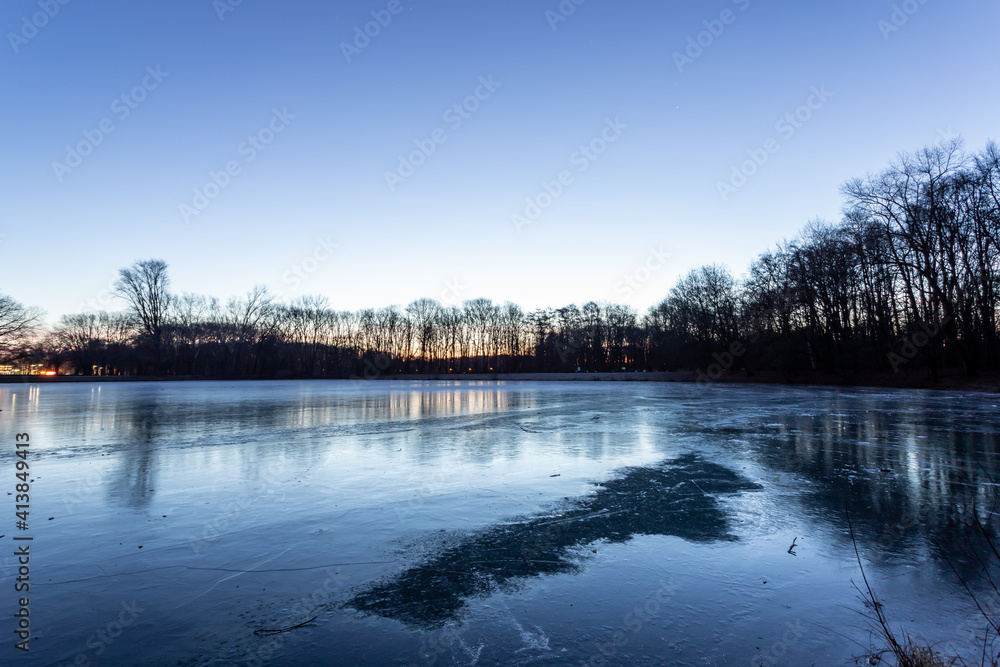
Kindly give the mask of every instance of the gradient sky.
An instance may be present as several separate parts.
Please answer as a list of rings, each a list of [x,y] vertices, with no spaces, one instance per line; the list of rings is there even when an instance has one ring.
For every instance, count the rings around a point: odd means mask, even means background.
[[[878,24],[893,18],[892,1],[852,0],[824,3],[715,0],[711,2],[585,0],[565,21],[552,22],[559,0],[400,0],[401,10],[349,63],[341,46],[390,2],[183,0],[171,1],[5,0],[0,9],[0,132],[0,291],[47,310],[49,320],[84,309],[121,307],[105,293],[118,268],[151,256],[168,261],[175,292],[192,291],[226,298],[261,282],[286,297],[323,293],[339,310],[407,303],[423,295],[449,302],[482,296],[531,308],[606,299],[643,309],[661,300],[678,276],[701,264],[722,262],[739,275],[756,254],[794,235],[810,218],[838,219],[843,181],[883,167],[899,152],[933,144],[950,131],[976,150],[998,135],[1000,92],[997,87],[1000,5],[994,0],[912,0],[898,30],[885,34]],[[771,137],[781,148],[725,202],[716,186]],[[447,139],[393,192],[384,175],[440,127]],[[565,169],[574,180],[531,225],[516,229],[511,219]],[[179,209],[233,160],[241,170],[205,209],[185,222]],[[673,58],[727,9],[732,21],[680,72]],[[629,127],[582,172],[578,151],[615,118]],[[823,86],[832,94],[791,137],[774,126]],[[475,91],[481,76],[500,84],[458,128],[444,114]],[[115,128],[68,174],[53,167],[103,122]],[[276,109],[295,115],[250,162],[246,140],[269,125]],[[124,119],[122,100],[156,68],[167,74]],[[667,263],[629,293],[621,279],[643,269],[653,251],[670,253]],[[35,31],[24,26],[47,5],[53,14]]]

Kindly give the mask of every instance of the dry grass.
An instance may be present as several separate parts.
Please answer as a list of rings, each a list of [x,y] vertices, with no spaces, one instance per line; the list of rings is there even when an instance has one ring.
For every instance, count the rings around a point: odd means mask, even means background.
[[[922,645],[915,642],[904,632],[900,639],[892,629],[884,612],[884,606],[871,587],[867,579],[857,546],[849,514],[847,518],[853,545],[865,588],[856,587],[872,621],[876,635],[885,648],[868,653],[866,657],[870,665],[889,664],[898,667],[951,667],[958,663],[958,658],[947,660],[929,646]]]
[[[873,665],[888,664],[898,667],[953,667],[956,663],[957,659],[947,660],[930,647],[919,645],[907,640],[900,644],[894,638],[882,637],[887,645],[896,647],[872,653],[867,656],[869,664]]]
[[[896,656],[899,661],[900,667],[945,667],[954,664],[954,661],[947,662],[938,654],[931,649],[927,647],[918,646],[913,644],[907,644],[904,648],[904,652],[902,656]]]
[[[1000,488],[983,465],[979,464],[992,492],[992,505],[982,521],[975,503],[972,512],[978,534],[982,540],[978,548],[967,538],[969,551],[980,565],[982,578],[991,594],[977,594],[946,553],[944,557],[985,623],[984,635],[981,639],[981,652],[975,656],[942,657],[932,646],[915,643],[903,630],[900,638],[892,631],[884,612],[884,607],[869,584],[862,564],[849,514],[847,520],[858,563],[864,584],[864,590],[856,585],[879,643],[883,648],[868,653],[864,656],[871,665],[885,664],[900,667],[946,667],[959,666],[1000,667],[1000,583],[993,572],[1000,563],[1000,546],[996,540],[996,527],[987,525],[993,517],[1000,516]],[[985,544],[986,561],[981,555]]]

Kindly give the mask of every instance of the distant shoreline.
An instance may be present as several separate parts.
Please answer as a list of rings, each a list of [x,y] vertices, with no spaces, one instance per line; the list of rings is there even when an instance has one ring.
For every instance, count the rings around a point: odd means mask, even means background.
[[[383,376],[368,378],[319,378],[297,377],[275,378],[216,378],[192,376],[50,376],[10,375],[0,376],[0,384],[99,383],[129,382],[248,381],[342,381],[369,382],[392,381],[459,382],[639,382],[698,383],[698,373],[691,371],[665,372],[557,373],[417,374]],[[724,375],[710,384],[759,384],[789,386],[820,386],[844,388],[863,388],[922,389],[949,391],[967,391],[991,393],[1000,393],[1000,372],[985,373],[973,378],[966,378],[957,369],[941,372],[936,383],[932,383],[927,371],[897,374],[887,373],[873,373],[846,375],[811,373],[792,376],[781,372],[765,371],[749,374],[743,372]]]
[[[35,383],[116,382],[248,381],[347,381],[360,382],[397,381],[570,381],[695,382],[697,375],[692,372],[613,372],[608,373],[476,373],[454,374],[407,374],[383,375],[367,378],[318,378],[293,376],[277,378],[227,378],[192,376],[80,376],[63,375],[55,376],[22,375],[0,375],[0,384]]]

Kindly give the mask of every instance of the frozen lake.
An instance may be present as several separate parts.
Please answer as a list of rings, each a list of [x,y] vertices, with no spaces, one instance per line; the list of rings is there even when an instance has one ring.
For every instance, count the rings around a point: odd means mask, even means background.
[[[947,559],[977,582],[966,539],[974,505],[989,508],[992,493],[986,474],[998,476],[999,397],[977,394],[748,386],[722,387],[644,383],[359,383],[354,382],[0,384],[0,468],[4,492],[15,492],[15,433],[30,433],[30,529],[18,532],[12,494],[0,526],[4,664],[261,665],[736,664],[847,665],[869,645],[869,633],[852,580],[862,582],[844,513],[849,508],[868,577],[885,603],[888,617],[945,652],[968,649],[982,626]],[[31,654],[15,651],[15,535],[31,535]]]

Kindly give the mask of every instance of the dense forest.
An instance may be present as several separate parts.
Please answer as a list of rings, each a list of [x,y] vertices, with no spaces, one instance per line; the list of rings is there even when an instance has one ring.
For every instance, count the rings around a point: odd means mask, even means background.
[[[1000,366],[997,299],[1000,292],[1000,149],[993,143],[972,154],[954,140],[899,157],[889,168],[843,185],[844,217],[837,223],[809,222],[797,237],[759,255],[740,279],[718,264],[699,268],[679,280],[662,302],[641,315],[628,306],[592,303],[526,312],[515,304],[476,299],[452,307],[424,298],[405,306],[347,312],[331,308],[326,297],[310,296],[279,304],[262,286],[224,304],[212,297],[171,293],[167,264],[158,260],[141,261],[121,270],[116,286],[123,310],[66,315],[49,331],[38,326],[42,313],[0,294],[0,354],[11,364],[35,363],[63,374],[170,375],[213,377],[369,377],[415,373],[545,372],[689,369],[711,379],[733,372],[781,371],[793,374],[915,370],[933,375],[949,367],[971,375]]]

